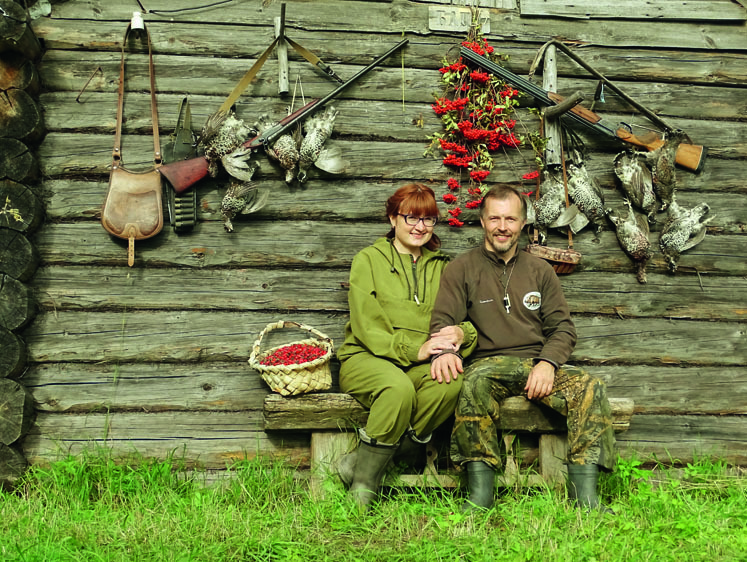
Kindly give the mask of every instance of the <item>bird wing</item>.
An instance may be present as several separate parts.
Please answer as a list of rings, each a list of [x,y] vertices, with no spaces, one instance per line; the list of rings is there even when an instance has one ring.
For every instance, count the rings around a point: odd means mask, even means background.
[[[343,159],[341,146],[329,140],[319,154],[314,163],[315,166],[324,171],[329,173],[336,174],[342,173],[345,170],[349,163]]]
[[[242,145],[232,152],[222,157],[221,161],[226,171],[233,177],[242,181],[247,182],[251,180],[254,174],[259,167],[258,163],[250,162],[253,150]]]
[[[269,190],[256,190],[256,186],[254,193],[251,197],[251,201],[249,201],[245,207],[241,210],[241,214],[248,214],[256,212],[262,209],[266,204],[268,200],[269,196]]]

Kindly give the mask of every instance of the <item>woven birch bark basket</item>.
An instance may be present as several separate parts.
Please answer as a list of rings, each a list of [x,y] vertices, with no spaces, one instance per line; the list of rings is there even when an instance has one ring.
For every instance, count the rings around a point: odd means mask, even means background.
[[[333,352],[333,343],[332,339],[315,329],[300,323],[280,320],[269,324],[262,331],[253,345],[252,352],[248,361],[249,365],[259,373],[261,377],[271,390],[285,396],[302,394],[330,389],[332,382],[331,372],[329,363]],[[324,355],[311,361],[296,364],[282,365],[266,365],[260,364],[263,360],[281,348],[295,344],[315,346],[325,351]],[[272,331],[286,328],[294,328],[308,332],[310,338],[285,344],[262,351],[261,347],[264,337]]]

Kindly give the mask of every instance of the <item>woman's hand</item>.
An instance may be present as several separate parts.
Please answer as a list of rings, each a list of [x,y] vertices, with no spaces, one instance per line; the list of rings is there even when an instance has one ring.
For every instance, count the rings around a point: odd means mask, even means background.
[[[432,355],[436,355],[444,351],[457,351],[458,347],[453,342],[453,338],[444,336],[436,335],[427,340],[420,348],[418,354],[418,360],[422,362],[429,360]]]
[[[457,351],[460,347],[464,340],[464,332],[457,324],[452,326],[447,326],[443,328],[438,332],[431,335],[431,339],[436,338],[445,338],[455,346],[453,351]]]

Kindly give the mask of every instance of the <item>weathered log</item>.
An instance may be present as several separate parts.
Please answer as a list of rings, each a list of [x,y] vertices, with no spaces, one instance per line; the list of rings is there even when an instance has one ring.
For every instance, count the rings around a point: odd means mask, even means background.
[[[217,411],[221,410],[258,412],[269,389],[256,372],[243,363],[215,361],[194,363],[85,363],[65,362],[31,364],[23,377],[23,382],[32,394],[38,410],[47,412],[72,413],[130,411],[154,412],[161,411]],[[588,373],[605,381],[610,398],[629,398],[635,401],[635,413],[674,415],[747,415],[747,385],[743,385],[744,373],[740,366],[718,366],[683,368],[676,366],[629,365],[624,366],[583,365]],[[338,363],[332,362],[333,382],[337,380]],[[339,392],[339,386],[333,385],[332,392]]]
[[[0,0],[0,8],[2,8],[4,17],[0,17],[0,52],[11,50],[20,53],[31,60],[36,60],[41,54],[41,46],[30,25],[25,11],[20,4],[10,0]]]
[[[120,458],[140,454],[147,458],[165,459],[174,454],[187,464],[222,469],[235,460],[260,456],[275,456],[287,458],[299,467],[309,467],[309,437],[297,433],[269,434],[261,429],[261,413],[249,417],[245,411],[234,412],[167,412],[154,414],[125,412],[110,414],[57,414],[39,413],[35,423],[22,442],[23,452],[30,463],[45,465],[68,455],[105,448]],[[637,414],[632,417],[629,430],[616,434],[619,452],[625,458],[654,456],[661,462],[687,463],[707,455],[730,463],[747,464],[747,451],[744,447],[747,424],[746,416],[703,416],[641,415]]]
[[[27,352],[25,344],[20,338],[7,329],[0,327],[0,350],[3,350],[0,354],[0,378],[14,378],[20,376],[25,369]]]
[[[304,268],[309,267],[332,268],[349,267],[355,253],[386,233],[381,224],[358,223],[353,229],[331,222],[302,221],[268,221],[246,215],[234,222],[235,232],[228,236],[220,223],[204,224],[197,237],[176,235],[169,229],[164,229],[157,239],[143,240],[136,258],[136,266],[213,267],[282,267]],[[127,260],[121,249],[127,245],[109,238],[98,223],[89,222],[72,224],[47,224],[34,239],[42,261],[51,265],[125,265]],[[743,259],[744,235],[707,236],[699,245],[681,254],[677,275],[693,274],[740,275],[747,273],[747,262]],[[582,231],[574,240],[574,248],[582,253],[582,261],[575,271],[635,272],[631,261],[619,247],[614,233],[605,231],[595,237],[594,233]],[[449,232],[445,247],[449,255],[457,255],[478,245],[483,236],[480,227],[471,225]],[[667,271],[667,264],[662,254],[657,250],[648,268],[649,273],[663,273]],[[560,235],[553,234],[548,239],[548,246],[561,246],[564,242]]]
[[[36,99],[39,92],[39,75],[32,61],[18,53],[6,52],[0,59],[0,91],[6,91],[12,89],[16,89],[23,90]]]
[[[28,464],[23,454],[17,448],[0,443],[0,488],[9,491],[15,488],[16,484],[27,468]]]
[[[33,275],[38,264],[38,256],[34,247],[24,235],[13,230],[5,228],[0,228],[0,274],[6,274],[20,281],[28,281]]]
[[[522,18],[517,11],[493,10],[490,18],[495,35],[488,35],[488,40],[492,42],[499,38],[507,37],[512,38],[521,37],[524,41],[543,42],[551,37],[564,37],[586,44],[628,46],[637,48],[641,46],[690,49],[738,50],[744,47],[743,27],[737,25],[725,26],[718,23],[703,22],[696,27],[701,33],[694,33],[692,24],[681,22],[656,21],[657,33],[650,33],[650,24],[645,25],[640,21],[615,20],[613,25],[575,25],[572,29],[568,21],[556,18]],[[361,18],[358,10],[350,10],[350,3],[345,0],[314,2],[313,10],[293,11],[293,18],[303,18],[303,27],[320,31],[364,30],[370,33],[412,32],[419,35],[430,33],[427,3],[398,2],[397,9],[385,2],[366,2],[366,18]],[[131,9],[130,5],[114,3],[107,5],[105,10],[99,6],[87,3],[69,2],[56,7],[52,17],[66,19],[94,21],[98,24],[114,21],[130,20]],[[237,26],[241,24],[254,26],[258,24],[257,11],[247,10],[241,5],[229,4],[210,14],[213,21]],[[274,4],[261,11],[261,20],[268,26],[263,35],[267,44],[271,41],[273,18],[280,15],[280,5]],[[174,21],[193,22],[195,13],[187,11],[171,15]],[[159,25],[171,31],[172,20]],[[297,41],[313,49],[314,45],[305,43],[294,35]],[[289,16],[287,26],[296,24]]]
[[[35,159],[31,152],[26,145],[17,139],[5,138],[0,138],[0,180],[6,179],[18,182],[23,182],[34,179],[37,174],[37,164]]]
[[[273,194],[260,212],[241,216],[237,221],[254,221],[259,219],[351,221],[383,219],[384,201],[401,185],[423,180],[416,177],[384,181],[367,181],[363,179],[316,179],[307,181],[305,191],[289,186],[279,178],[269,178],[263,173],[258,187]],[[743,234],[747,228],[747,190],[740,191],[737,174],[742,170],[729,161],[709,161],[709,170],[703,173],[704,178],[688,177],[677,190],[677,201],[682,207],[690,208],[705,201],[709,204],[713,218],[709,223],[709,232],[724,234]],[[98,215],[107,186],[106,181],[86,181],[70,179],[46,180],[43,185],[46,198],[46,212],[49,219],[66,221],[87,220]],[[206,179],[197,186],[200,203],[198,207],[198,221],[221,221],[220,204],[225,193],[226,179]],[[598,180],[603,190],[606,204],[612,208],[624,207],[621,190],[615,188],[611,169],[591,165],[587,168]],[[444,241],[445,250],[449,250],[449,233],[458,229],[447,229],[439,224],[437,233]],[[666,216],[663,212],[650,227],[651,232],[660,231]],[[435,182],[430,183],[437,195],[447,192],[446,183]],[[442,215],[446,214],[445,205],[440,205]]]
[[[43,136],[44,128],[41,110],[37,102],[26,91],[15,89],[11,89],[0,94],[0,136],[18,139],[27,144],[36,142]]]
[[[10,445],[16,442],[26,435],[34,420],[34,405],[33,398],[30,393],[23,385],[16,381],[8,379],[0,379],[0,442],[6,445]]]
[[[268,431],[293,430],[297,431],[340,430],[352,429],[364,425],[369,413],[352,396],[342,393],[315,393],[293,397],[284,397],[278,394],[269,394],[265,397],[262,410],[264,429]],[[561,432],[566,430],[566,422],[563,416],[553,411],[539,406],[521,397],[513,397],[502,401],[499,428],[505,430],[537,432]],[[615,431],[624,431],[628,429],[633,412],[634,404],[632,400],[625,398],[610,399],[610,403]]]
[[[247,362],[254,339],[271,322],[281,319],[292,320],[311,326],[332,338],[338,345],[342,340],[347,315],[322,312],[256,311],[243,312],[222,311],[210,312],[182,311],[133,311],[129,309],[118,312],[78,312],[56,311],[40,314],[24,333],[29,352],[29,362],[86,361],[153,363],[157,362],[178,363],[220,361]],[[614,317],[583,316],[574,319],[580,339],[570,362],[575,363],[630,365],[735,366],[747,364],[744,345],[745,325],[739,322],[716,322],[653,318],[622,319]]]
[[[9,180],[0,180],[0,227],[10,229],[27,234],[33,232],[41,224],[44,214],[43,203],[30,188],[25,185]]]
[[[576,1],[571,4],[562,4],[538,0],[522,0],[520,12],[523,15],[568,18],[591,19],[640,18],[663,20],[724,21],[744,21],[747,17],[744,10],[735,3],[727,0],[690,1],[685,10],[680,2],[657,2],[653,4],[645,0],[629,0],[623,4],[616,2],[600,2],[596,0],[584,0]]]
[[[661,89],[676,95],[676,91],[693,92],[691,84],[718,83],[723,85],[747,82],[747,60],[738,53],[712,47],[702,51],[692,50],[692,45],[682,45],[682,50],[668,49],[659,57],[651,58],[651,50],[660,33],[665,32],[666,22],[655,22],[656,34],[648,36],[645,41],[621,46],[615,37],[607,35],[603,40],[587,42],[583,46],[584,58],[593,62],[596,69],[611,80],[632,82],[625,85],[625,91],[648,106],[640,96],[645,94],[653,100],[667,94],[644,82],[688,81],[688,88],[674,88],[665,84]],[[199,56],[220,56],[237,59],[256,58],[264,51],[270,39],[270,31],[246,33],[246,28],[231,21],[220,26],[221,33],[216,33],[214,26],[169,21],[165,26],[154,25],[151,30],[154,51],[166,55],[185,55],[193,59]],[[121,25],[117,19],[105,20],[56,18],[54,13],[52,18],[40,18],[32,23],[37,36],[44,40],[48,55],[56,51],[117,51],[121,37]],[[295,27],[292,31],[294,40],[310,47],[323,59],[348,64],[365,64],[380,51],[382,36],[367,26],[355,27],[349,24],[350,37],[343,36],[336,30],[326,30],[313,26]],[[460,38],[431,34],[426,41],[406,34],[410,41],[406,54],[409,66],[435,70],[441,66],[444,54],[459,43]],[[501,35],[498,49],[508,57],[507,65],[515,74],[526,75],[539,44],[556,35],[524,37],[521,33],[509,33]],[[575,62],[566,57],[558,59],[558,72],[565,77],[589,76]],[[744,33],[741,25],[720,26],[720,33],[731,33],[735,41]],[[189,92],[196,95],[204,85],[201,80]],[[691,108],[693,112],[699,111],[701,104],[698,99]],[[240,40],[226,41],[229,36],[240,36]],[[586,29],[601,27],[597,25],[582,25]],[[559,33],[564,37],[569,36],[565,30]],[[640,91],[634,89],[640,80]],[[615,103],[608,95],[607,103]],[[291,52],[291,59],[300,57]],[[359,18],[353,25],[362,23]],[[724,108],[727,112],[737,109]]]
[[[197,466],[215,469],[223,469],[235,462],[260,456],[283,458],[296,465],[309,466],[309,436],[271,436],[262,431],[260,418],[250,419],[244,411],[231,412],[167,412],[155,414],[125,412],[113,414],[39,414],[33,426],[22,442],[23,452],[30,463],[45,465],[71,454],[109,449],[114,457],[123,458],[135,456],[164,460],[170,458],[183,461],[187,467]]]
[[[16,330],[24,327],[32,320],[36,312],[37,307],[33,296],[33,292],[23,283],[7,275],[0,276],[0,327],[10,330]]]

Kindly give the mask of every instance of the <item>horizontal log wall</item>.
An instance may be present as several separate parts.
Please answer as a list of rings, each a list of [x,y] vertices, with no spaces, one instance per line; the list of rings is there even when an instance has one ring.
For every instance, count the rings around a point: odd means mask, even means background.
[[[41,312],[23,333],[30,365],[22,380],[34,397],[38,417],[23,445],[29,461],[44,464],[68,453],[102,445],[122,455],[137,453],[161,458],[174,453],[191,463],[217,469],[248,455],[282,455],[303,466],[309,462],[309,436],[264,433],[260,413],[267,387],[247,364],[252,342],[267,323],[285,317],[313,326],[340,342],[347,315],[346,279],[353,255],[386,231],[382,204],[395,188],[410,181],[428,181],[440,195],[450,174],[437,159],[423,157],[427,136],[442,129],[430,106],[439,85],[441,58],[456,51],[464,33],[430,30],[429,14],[439,3],[346,1],[286,2],[286,34],[316,53],[345,78],[406,36],[409,45],[344,93],[334,104],[339,110],[334,135],[350,165],[339,177],[314,170],[307,184],[286,186],[278,166],[259,154],[261,186],[272,193],[264,210],[235,220],[232,235],[223,230],[219,207],[227,183],[223,177],[198,184],[198,224],[190,234],[175,234],[167,225],[159,236],[136,245],[136,267],[127,268],[125,244],[108,236],[97,222],[107,183],[115,120],[120,44],[132,7],[109,2],[73,0],[54,6],[51,16],[33,22],[46,50],[39,67],[46,136],[37,153],[48,219],[33,240],[41,265],[29,282]],[[747,210],[747,54],[744,50],[745,25],[738,8],[727,21],[583,20],[539,16],[522,17],[517,9],[490,9],[490,43],[509,56],[507,67],[525,77],[540,45],[555,36],[579,46],[577,53],[632,97],[709,149],[705,170],[697,176],[680,170],[678,200],[684,207],[707,201],[715,215],[704,241],[682,255],[677,275],[670,275],[656,244],[664,216],[652,227],[653,257],[646,286],[636,283],[634,269],[609,227],[598,235],[583,230],[574,241],[584,260],[573,274],[561,278],[581,336],[573,361],[608,382],[610,396],[634,398],[636,407],[629,431],[618,435],[621,454],[682,463],[707,454],[747,465],[747,389],[743,364],[747,363],[747,258],[745,251]],[[280,14],[280,4],[255,1],[169,15],[145,14],[153,40],[162,139],[174,129],[180,98],[189,95],[195,128],[199,128],[273,38],[273,20]],[[142,52],[128,55],[123,152],[128,165],[146,167],[151,153],[147,58]],[[277,95],[277,63],[273,56],[237,104],[237,116],[250,121],[263,112],[282,116],[289,101]],[[623,204],[610,165],[621,146],[586,136],[588,167],[602,185],[609,207]],[[291,91],[298,76],[306,100],[328,93],[335,85],[290,50]],[[455,255],[481,242],[481,232],[473,214],[463,229],[436,228],[448,253]],[[591,97],[597,82],[561,53],[557,58],[561,94],[583,89]],[[594,108],[611,123],[650,124],[610,93]],[[517,181],[532,158],[525,150],[499,158],[491,181]],[[538,122],[522,108],[522,120],[531,130]],[[562,233],[551,233],[550,245],[564,245]],[[180,8],[204,4],[185,0]]]

